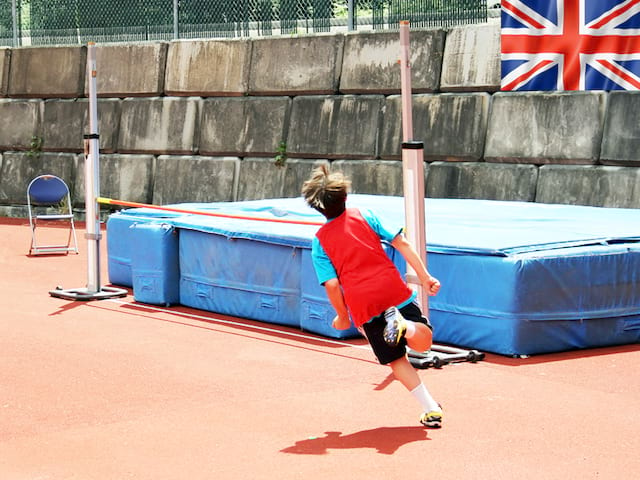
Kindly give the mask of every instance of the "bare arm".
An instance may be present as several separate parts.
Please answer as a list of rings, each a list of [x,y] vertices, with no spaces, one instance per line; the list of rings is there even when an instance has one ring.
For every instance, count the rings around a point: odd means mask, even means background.
[[[351,325],[351,323],[347,308],[338,279],[334,278],[324,283],[325,289],[330,302],[335,310],[337,314],[332,323],[333,327],[340,330],[348,329]]]
[[[392,246],[399,251],[404,258],[416,273],[421,283],[429,295],[436,295],[440,288],[440,282],[434,277],[429,274],[422,260],[403,234],[400,234],[395,237],[391,243]]]

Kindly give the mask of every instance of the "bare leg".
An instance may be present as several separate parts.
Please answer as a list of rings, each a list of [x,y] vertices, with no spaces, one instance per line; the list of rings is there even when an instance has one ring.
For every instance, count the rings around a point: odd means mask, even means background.
[[[441,412],[441,408],[438,403],[433,398],[422,382],[416,370],[411,364],[406,356],[389,363],[396,379],[402,383],[420,403],[424,412]],[[438,420],[441,421],[441,414]]]
[[[432,345],[432,332],[430,328],[423,324],[417,322],[413,322],[415,326],[415,332],[410,338],[406,337],[407,345],[413,350],[417,352],[424,352],[430,349]]]
[[[411,364],[406,356],[394,361],[389,364],[394,374],[395,378],[399,381],[410,391],[416,388],[421,382],[421,380],[416,370]]]

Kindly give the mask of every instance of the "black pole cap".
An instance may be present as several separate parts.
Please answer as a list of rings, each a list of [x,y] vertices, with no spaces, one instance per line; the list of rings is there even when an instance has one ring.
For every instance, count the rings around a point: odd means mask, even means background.
[[[424,143],[421,141],[408,141],[402,143],[402,149],[410,149],[415,150],[424,149]]]

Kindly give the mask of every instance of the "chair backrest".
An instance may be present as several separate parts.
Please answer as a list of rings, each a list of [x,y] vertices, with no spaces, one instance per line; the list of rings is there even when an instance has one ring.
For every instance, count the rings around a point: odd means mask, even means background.
[[[41,175],[33,179],[28,186],[27,193],[34,204],[45,205],[53,205],[62,201],[64,197],[69,194],[69,189],[65,182],[60,178],[56,176],[47,174],[48,175]]]

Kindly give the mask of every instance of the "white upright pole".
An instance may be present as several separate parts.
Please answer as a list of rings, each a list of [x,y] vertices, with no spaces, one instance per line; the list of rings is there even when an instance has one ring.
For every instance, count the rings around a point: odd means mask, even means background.
[[[413,140],[411,76],[409,58],[409,21],[400,21],[401,69],[402,124],[403,132],[402,154],[403,170],[403,187],[405,211],[406,235],[408,240],[426,265],[426,243],[424,197],[424,147],[422,142]],[[416,291],[424,314],[428,316],[428,297],[413,269],[407,264],[407,284]]]
[[[49,292],[51,296],[65,299],[80,300],[84,301],[127,296],[127,289],[100,285],[100,246],[101,234],[99,214],[100,212],[97,200],[100,196],[99,187],[100,183],[99,174],[99,142],[96,79],[97,75],[96,64],[96,43],[90,42],[87,49],[87,74],[89,90],[89,134],[84,135],[84,143],[85,163],[84,167],[85,179],[86,237],[87,241],[87,288],[80,288],[64,289],[60,286]]]
[[[89,134],[85,138],[88,148],[88,154],[85,159],[85,194],[86,216],[86,229],[88,264],[88,272],[87,289],[90,294],[100,291],[100,285],[99,244],[101,237],[99,217],[99,208],[97,202],[99,195],[99,142],[96,79],[97,74],[96,65],[96,45],[91,41],[88,45],[87,62],[87,71],[89,90]]]
[[[413,140],[412,109],[412,95],[411,78],[409,56],[410,43],[409,36],[409,21],[400,21],[400,37],[401,55],[400,59],[401,71],[401,89],[402,111],[402,124],[403,142],[405,142]]]

